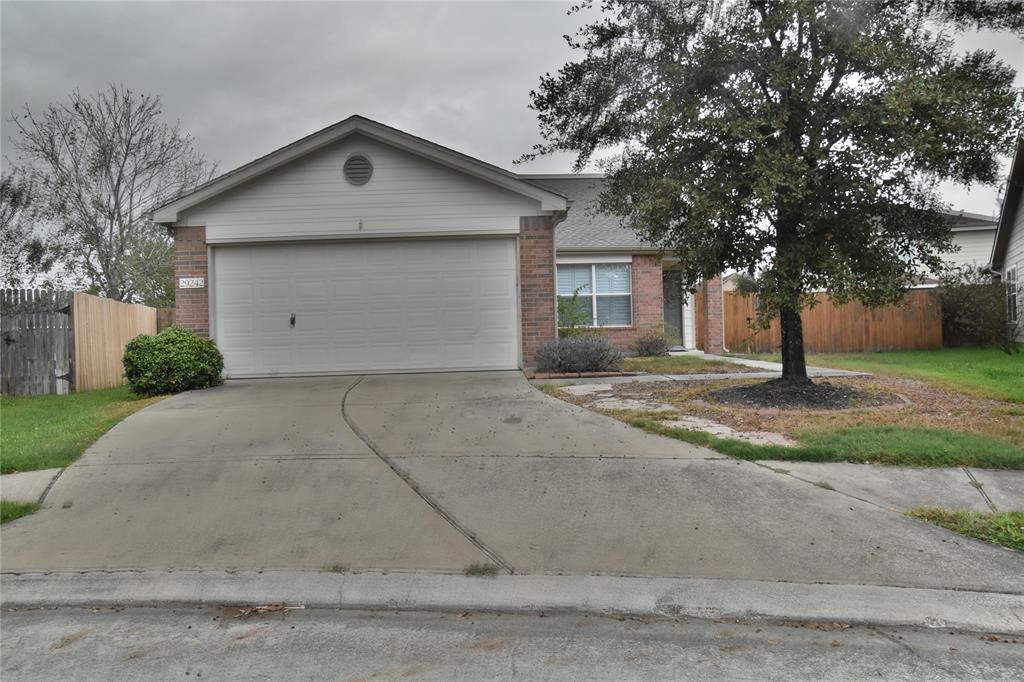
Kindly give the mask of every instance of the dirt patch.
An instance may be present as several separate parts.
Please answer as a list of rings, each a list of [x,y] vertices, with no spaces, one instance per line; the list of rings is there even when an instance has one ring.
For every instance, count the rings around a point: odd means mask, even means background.
[[[708,398],[707,394],[718,389],[752,383],[748,381],[727,380],[708,384],[691,382],[629,383],[612,385],[613,396],[656,401],[671,405],[679,414],[703,417],[742,431],[774,431],[794,437],[803,430],[829,430],[855,426],[880,425],[933,427],[1005,438],[1020,447],[1024,447],[1024,412],[1017,406],[994,400],[978,398],[935,387],[919,380],[884,377],[829,378],[829,383],[852,386],[867,392],[893,393],[906,398],[909,404],[870,406],[846,409],[782,409],[720,403]],[[581,405],[587,402],[586,396],[578,398],[561,392],[559,397]]]
[[[835,410],[905,404],[904,400],[897,394],[878,390],[865,390],[855,385],[824,382],[795,382],[778,379],[759,383],[735,385],[711,390],[705,394],[707,399],[720,403],[740,405],[753,408],[799,409]]]

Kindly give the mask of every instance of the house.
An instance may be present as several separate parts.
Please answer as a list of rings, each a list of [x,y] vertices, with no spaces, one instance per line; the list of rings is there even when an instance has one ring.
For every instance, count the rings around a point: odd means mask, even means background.
[[[1024,324],[1021,324],[1020,316],[1024,313],[1024,286],[1021,281],[1024,274],[1024,137],[1018,139],[1018,141],[1005,191],[996,233],[988,268],[1007,286],[1007,313],[1008,321],[1018,325],[1017,337],[1018,341],[1024,341]]]
[[[693,346],[694,312],[688,300],[673,293],[672,262],[638,241],[612,218],[587,216],[600,178],[572,176],[521,176],[366,118],[352,116],[225,174],[154,210],[153,220],[171,230],[175,242],[176,320],[180,325],[215,339],[224,353],[226,377],[413,371],[515,369],[531,365],[538,345],[557,337],[556,296],[580,289],[588,297],[593,318],[621,348],[648,328],[662,329],[667,320],[682,342]],[[719,339],[709,347],[721,347],[720,313],[702,328]]]
[[[996,233],[996,222],[994,218],[984,215],[959,211],[955,211],[948,214],[952,219],[952,240],[956,249],[944,255],[945,262],[952,267],[968,266],[985,267],[988,263]]]

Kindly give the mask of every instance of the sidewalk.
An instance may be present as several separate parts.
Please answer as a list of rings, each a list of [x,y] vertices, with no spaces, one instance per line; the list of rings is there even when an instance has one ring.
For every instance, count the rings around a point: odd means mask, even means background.
[[[677,382],[715,381],[735,379],[772,379],[781,377],[782,369],[781,363],[755,360],[730,356],[709,354],[696,350],[670,351],[670,356],[694,356],[764,370],[755,372],[735,372],[674,374],[649,374],[603,377],[582,377],[539,379],[530,380],[534,385],[543,384],[559,386],[581,384],[608,384],[662,382],[672,381]],[[808,376],[817,378],[871,376],[868,373],[821,367],[807,367]]]
[[[932,506],[956,509],[968,509],[980,512],[1024,510],[1024,471],[992,470],[969,468],[917,468],[846,463],[822,463],[783,461],[761,461],[757,463],[778,473],[817,485],[827,484],[838,492],[881,507],[902,512],[921,506]]]

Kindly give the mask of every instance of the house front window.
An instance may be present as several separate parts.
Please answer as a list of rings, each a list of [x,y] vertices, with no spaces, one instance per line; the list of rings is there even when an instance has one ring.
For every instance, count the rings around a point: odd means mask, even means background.
[[[559,301],[559,326],[630,327],[632,323],[631,263],[594,263],[590,264],[561,264],[557,266],[557,293]],[[576,299],[575,310],[571,308],[574,294]]]

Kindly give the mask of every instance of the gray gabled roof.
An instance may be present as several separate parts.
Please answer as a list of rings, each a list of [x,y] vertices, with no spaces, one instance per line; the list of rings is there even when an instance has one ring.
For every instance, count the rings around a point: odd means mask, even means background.
[[[597,211],[596,202],[604,181],[603,174],[565,174],[561,175],[520,175],[522,179],[566,197],[571,204],[566,218],[557,225],[555,233],[555,247],[558,252],[581,251],[657,251],[656,247],[642,241],[633,230],[623,226],[620,217]]]

